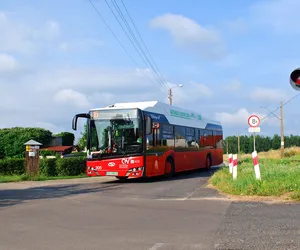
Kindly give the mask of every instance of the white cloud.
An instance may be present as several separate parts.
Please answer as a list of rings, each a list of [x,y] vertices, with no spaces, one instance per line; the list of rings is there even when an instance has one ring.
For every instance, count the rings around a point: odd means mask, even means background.
[[[58,23],[55,21],[47,21],[46,24],[46,28],[51,36],[51,37],[55,36],[53,37],[59,36],[60,32],[60,27],[59,23]]]
[[[17,18],[13,18],[11,14],[0,12],[0,28],[1,32],[0,39],[0,51],[12,52],[16,52],[24,54],[31,54],[36,53],[42,49],[44,45],[43,42],[52,40],[59,37],[60,32],[60,28],[58,23],[54,21],[48,21],[42,22],[41,26],[37,25],[33,28],[21,20],[17,20]]]
[[[22,77],[15,83],[13,88],[9,81],[0,80],[1,89],[0,94],[0,116],[6,117],[5,121],[0,122],[0,127],[6,126],[32,126],[38,124],[47,124],[47,128],[51,128],[74,132],[71,129],[71,120],[76,113],[86,112],[91,108],[103,107],[118,102],[144,101],[155,100],[168,102],[167,98],[168,94],[167,90],[161,91],[163,89],[158,82],[154,80],[151,82],[141,73],[141,69],[119,69],[95,67],[79,67],[70,69],[54,69],[36,70],[36,72]],[[212,91],[205,85],[194,82],[184,83],[184,88],[174,88],[174,105],[183,104],[190,104],[194,101],[203,100],[212,96]],[[146,74],[150,74],[152,72],[145,68]],[[18,91],[15,90],[17,86]]]
[[[172,89],[173,95],[173,99],[174,105],[178,105],[189,104],[197,101],[206,100],[214,95],[212,91],[209,87],[204,84],[199,83],[191,81],[191,82],[184,84],[183,87],[179,88],[177,87]],[[170,85],[170,87],[172,86],[174,85]],[[167,99],[164,100],[167,101]]]
[[[229,54],[221,60],[217,62],[217,65],[222,67],[223,68],[241,68],[245,62],[243,61],[239,55],[233,54]]]
[[[233,79],[235,80],[232,80],[226,84],[224,86],[223,84],[223,89],[230,91],[235,91],[239,90],[242,86],[242,84],[239,80]]]
[[[237,34],[245,33],[247,30],[247,26],[245,20],[243,18],[239,18],[234,20],[225,21],[225,25],[229,31],[233,32],[234,33],[239,33]]]
[[[195,52],[200,56],[206,59],[220,59],[225,55],[226,51],[225,47],[218,32],[215,30],[203,27],[199,24],[193,20],[184,16],[180,15],[170,14],[164,14],[166,15],[159,16],[151,20],[150,27],[157,29],[163,29],[168,31],[174,39],[176,44],[185,48],[189,49],[193,52]]]
[[[216,113],[216,119],[220,121],[223,124],[221,125],[230,126],[234,126],[247,125],[247,120],[250,114],[245,108],[241,108],[243,109],[239,109],[236,113],[232,113],[224,112]]]
[[[4,53],[0,53],[0,74],[4,72],[10,72],[14,71],[17,67],[18,64],[16,59],[12,56]]]
[[[250,95],[250,98],[255,101],[262,102],[277,102],[284,101],[287,97],[286,93],[279,89],[268,88],[256,87]]]
[[[70,89],[65,89],[58,91],[54,96],[54,101],[60,104],[67,105],[69,105],[77,107],[84,107],[88,109],[91,104],[85,95],[77,91]]]
[[[140,74],[141,70],[133,69],[112,69],[96,67],[79,67],[71,69],[51,69],[37,70],[29,75],[20,76],[17,80],[12,83],[9,79],[0,78],[0,84],[1,88],[0,95],[0,116],[7,118],[0,120],[0,127],[25,126],[37,126],[37,124],[46,125],[48,129],[52,128],[56,130],[61,129],[61,131],[71,131],[71,121],[75,113],[86,112],[91,108],[101,107],[118,102],[158,100],[162,101],[167,95],[167,91],[164,93],[159,91],[160,87],[158,82],[150,83],[145,76]],[[150,73],[147,69],[145,73]]]
[[[293,34],[295,35],[300,33],[300,31],[297,27],[299,24],[299,18],[300,0],[274,0],[272,1],[262,1],[257,3],[252,7],[252,11],[254,22],[260,25],[265,25],[270,28],[274,31],[279,34]]]
[[[84,51],[88,49],[90,49],[94,47],[99,47],[103,45],[103,42],[100,40],[98,39],[87,38],[83,39],[72,39],[69,41],[65,41],[60,43],[59,45],[59,49],[64,52],[73,52]]]
[[[266,117],[266,113],[250,112],[245,108],[240,108],[234,113],[224,112],[220,112],[215,114],[215,119],[220,121],[224,127],[239,127],[244,126],[245,129],[250,126],[248,124],[248,119],[250,115],[255,114],[259,116],[261,120],[262,119]],[[271,116],[261,121],[261,123],[260,127],[266,128],[264,127],[266,126],[279,126],[279,120],[275,117]]]

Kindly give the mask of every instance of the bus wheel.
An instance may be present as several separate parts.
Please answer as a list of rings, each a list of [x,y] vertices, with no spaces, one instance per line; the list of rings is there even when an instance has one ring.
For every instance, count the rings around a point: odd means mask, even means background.
[[[175,171],[175,168],[173,159],[169,157],[169,159],[168,157],[165,163],[165,176],[169,178],[173,176]]]
[[[207,155],[206,160],[206,168],[207,170],[211,170],[212,163],[211,156],[209,155]]]
[[[117,179],[121,181],[124,181],[128,179],[128,176],[116,176]]]

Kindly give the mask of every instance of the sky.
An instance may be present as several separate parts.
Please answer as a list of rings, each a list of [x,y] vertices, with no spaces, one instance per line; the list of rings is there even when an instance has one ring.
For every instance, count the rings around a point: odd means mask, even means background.
[[[209,118],[221,121],[225,137],[230,135],[249,134],[247,121],[250,114],[257,114],[262,118],[280,106],[280,101],[287,101],[299,93],[291,87],[289,80],[290,73],[300,65],[299,26],[300,0],[270,0],[252,1],[248,0],[206,1],[189,0],[184,1],[158,0],[147,1],[129,0],[109,0],[91,0],[102,17],[98,15],[89,0],[38,0],[1,0],[0,8],[0,128],[21,126],[26,127],[41,127],[56,133],[66,131],[73,132],[79,139],[84,123],[83,119],[79,123],[80,130],[75,133],[70,126],[74,114],[86,112],[92,108],[102,107],[119,102],[146,101],[156,100],[168,103],[168,88],[182,84],[181,88],[177,87],[173,88],[173,105],[198,112]],[[299,135],[300,131],[299,109],[300,95],[284,106],[284,131],[286,135]],[[140,39],[136,49],[142,48],[151,64],[139,54],[122,29],[113,13],[119,18],[116,6],[120,9],[138,40],[140,35],[146,47]],[[272,115],[261,123],[261,135],[268,136],[280,133],[280,120]],[[139,34],[135,29],[127,13],[127,9]],[[118,19],[126,30],[126,23]],[[279,110],[274,113],[279,117]]]

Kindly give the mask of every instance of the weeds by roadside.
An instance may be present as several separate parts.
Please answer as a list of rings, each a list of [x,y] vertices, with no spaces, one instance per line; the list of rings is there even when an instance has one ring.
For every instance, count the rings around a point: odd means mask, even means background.
[[[53,180],[66,179],[83,178],[87,176],[84,174],[80,175],[74,176],[52,176],[54,177],[48,176],[39,175],[37,176],[31,177],[27,175],[12,175],[6,176],[0,175],[0,183],[12,182],[29,181],[38,181]]]
[[[286,157],[280,159],[280,151],[271,151],[259,154],[259,162],[261,173],[261,181],[255,179],[255,175],[251,155],[239,155],[238,160],[238,175],[237,180],[233,180],[232,176],[229,172],[228,167],[224,167],[215,173],[210,180],[210,183],[223,192],[228,194],[250,196],[281,196],[290,193],[290,197],[294,200],[300,200],[300,148],[291,148],[285,150]]]

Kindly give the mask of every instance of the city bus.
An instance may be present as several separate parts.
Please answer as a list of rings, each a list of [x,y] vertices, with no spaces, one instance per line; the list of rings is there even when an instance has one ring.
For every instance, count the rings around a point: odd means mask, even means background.
[[[81,113],[74,116],[72,123],[73,130],[77,130],[77,122],[78,118],[87,118],[87,151],[86,172],[87,176],[113,176],[121,180],[129,178],[135,178],[159,176],[164,175],[170,178],[175,173],[183,171],[199,169],[203,168],[208,170],[214,165],[219,165],[223,163],[223,132],[220,122],[207,119],[198,113],[156,101],[149,101],[145,102],[138,102],[118,103],[102,108],[92,109],[87,113]]]

